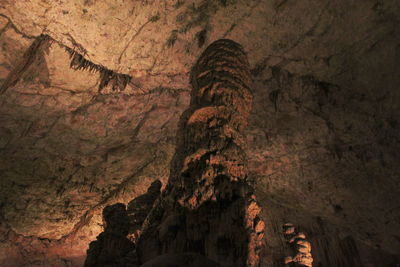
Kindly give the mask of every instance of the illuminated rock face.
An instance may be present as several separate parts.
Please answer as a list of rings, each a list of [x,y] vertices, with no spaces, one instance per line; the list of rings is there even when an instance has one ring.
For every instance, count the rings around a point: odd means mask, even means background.
[[[177,134],[177,150],[171,166],[171,174],[165,191],[149,216],[138,243],[138,254],[141,261],[146,262],[160,255],[190,252],[202,254],[224,266],[258,266],[264,233],[264,223],[259,215],[261,210],[256,202],[247,172],[247,159],[244,151],[245,141],[243,134],[252,105],[251,80],[247,58],[241,46],[230,40],[220,40],[211,44],[201,56],[192,72],[192,93],[190,107],[183,113],[180,123],[180,128]]]
[[[302,232],[298,232],[292,224],[288,223],[283,226],[283,230],[284,236],[290,246],[292,250],[292,255],[285,257],[284,263],[287,264],[292,264],[290,263],[296,264],[300,266],[311,267],[313,266],[313,260],[311,250],[311,246],[310,242],[306,239],[306,235]]]
[[[253,83],[253,106],[246,131],[249,178],[254,178],[256,192],[266,226],[267,250],[262,259],[264,265],[287,257],[280,226],[289,221],[306,233],[311,244],[315,265],[336,266],[398,263],[400,230],[398,205],[399,141],[399,25],[399,1],[347,0],[331,1],[232,0],[222,1],[200,0],[174,1],[84,1],[0,0],[0,84],[4,85],[11,72],[20,74],[18,82],[0,96],[0,265],[28,266],[43,265],[82,265],[90,242],[102,231],[101,212],[105,206],[120,202],[125,204],[145,192],[153,180],[160,179],[164,185],[170,175],[169,166],[175,151],[177,125],[181,114],[190,105],[189,71],[204,49],[216,39],[229,38],[241,43],[248,55]],[[85,61],[71,58],[66,48],[71,49],[95,65],[131,77],[124,91],[113,90],[114,85],[124,84],[125,80],[111,78],[110,83],[99,92],[102,73],[76,69]],[[22,57],[43,33],[54,41],[41,46],[33,61]],[[33,62],[23,73],[15,71],[24,62]]]

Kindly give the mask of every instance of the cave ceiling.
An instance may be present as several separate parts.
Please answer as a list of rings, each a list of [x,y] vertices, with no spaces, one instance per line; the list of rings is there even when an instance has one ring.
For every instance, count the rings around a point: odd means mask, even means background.
[[[33,0],[27,1],[1,0],[0,5],[0,238],[0,262],[12,259],[16,265],[21,262],[55,264],[61,261],[82,262],[88,244],[101,230],[101,211],[104,206],[118,202],[126,203],[144,192],[153,180],[160,179],[165,184],[169,174],[169,165],[175,150],[177,125],[180,115],[189,105],[191,87],[189,82],[191,67],[206,46],[217,39],[228,38],[240,43],[247,53],[254,81],[253,88],[254,102],[246,134],[249,174],[253,180],[266,219],[266,233],[272,235],[276,224],[290,220],[326,238],[324,231],[331,231],[336,239],[351,236],[362,250],[363,246],[399,256],[400,240],[400,134],[400,3],[396,0],[315,1],[259,0],[168,0],[164,1],[152,0]]]

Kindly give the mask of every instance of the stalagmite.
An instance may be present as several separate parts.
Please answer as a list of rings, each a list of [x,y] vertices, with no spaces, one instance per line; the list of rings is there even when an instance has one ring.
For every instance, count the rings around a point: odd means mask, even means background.
[[[177,150],[171,165],[171,173],[166,189],[147,218],[137,247],[139,258],[143,263],[164,254],[198,253],[224,266],[257,266],[259,262],[259,254],[262,246],[265,224],[259,216],[260,210],[248,178],[246,156],[243,150],[246,144],[243,134],[252,105],[251,79],[246,55],[240,45],[230,40],[218,40],[210,45],[201,56],[192,71],[192,92],[190,108],[181,116],[180,128],[177,135]]]
[[[284,259],[284,264],[294,263],[298,266],[312,267],[313,259],[311,252],[311,243],[306,239],[306,235],[301,232],[297,232],[295,227],[292,224],[288,223],[283,226],[284,230],[284,236],[288,243],[291,247],[294,252],[294,255],[288,256]]]

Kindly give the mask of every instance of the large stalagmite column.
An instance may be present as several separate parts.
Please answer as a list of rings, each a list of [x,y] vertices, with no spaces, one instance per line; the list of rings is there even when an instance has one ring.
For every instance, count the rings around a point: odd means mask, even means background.
[[[177,151],[171,165],[171,174],[166,190],[148,217],[138,244],[139,259],[144,262],[162,254],[192,252],[200,253],[224,266],[254,266],[258,264],[264,229],[264,223],[259,216],[260,210],[248,180],[246,156],[244,152],[245,140],[243,134],[252,105],[251,80],[247,58],[241,46],[230,40],[218,40],[210,45],[203,53],[192,71],[192,93],[190,108],[182,115],[180,129],[177,135]]]

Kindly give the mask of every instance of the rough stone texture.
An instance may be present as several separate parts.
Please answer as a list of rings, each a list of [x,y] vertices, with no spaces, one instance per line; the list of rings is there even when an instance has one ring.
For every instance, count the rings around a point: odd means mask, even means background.
[[[98,94],[99,74],[69,69],[69,54],[54,41],[40,60],[41,64],[31,64],[16,86],[9,88],[0,98],[0,148],[0,187],[2,224],[2,240],[8,241],[0,245],[1,265],[10,264],[46,264],[69,262],[80,265],[84,259],[88,244],[101,230],[101,211],[106,205],[121,202],[126,204],[137,195],[143,194],[155,177],[165,181],[168,176],[168,169],[175,145],[176,123],[181,111],[187,106],[189,95],[187,89],[156,87],[150,92],[138,92],[134,94],[128,89],[123,94]],[[33,41],[17,35],[10,26],[3,36],[10,36],[3,47],[18,47],[24,45],[21,51],[27,50]],[[17,61],[17,55],[4,53],[4,57],[10,57],[10,64]],[[20,39],[11,39],[15,34]]]
[[[286,223],[283,227],[284,232],[284,236],[288,243],[292,249],[292,255],[285,257],[284,263],[287,264],[293,264],[293,262],[296,266],[313,267],[313,260],[311,250],[311,246],[310,242],[306,239],[306,235],[304,233],[296,231],[296,228],[290,223]]]
[[[155,202],[160,195],[161,191],[160,190],[162,185],[160,181],[156,180],[151,184],[146,193],[134,199],[128,203],[127,212],[130,224],[129,230],[129,234],[132,241],[136,242],[140,236],[142,227]]]
[[[246,144],[243,134],[252,105],[251,78],[247,57],[241,46],[231,40],[221,39],[208,46],[197,62],[192,71],[192,89],[190,106],[182,115],[177,136],[178,141],[175,155],[171,163],[171,172],[166,189],[148,216],[137,244],[138,259],[144,263],[163,254],[198,253],[224,266],[258,266],[260,261],[259,257],[263,242],[265,224],[259,216],[261,209],[256,202],[247,172],[247,160],[244,151]]]
[[[263,207],[269,248],[264,264],[284,258],[281,224],[290,221],[307,233],[313,248],[314,264],[326,266],[355,266],[359,263],[399,263],[400,243],[399,170],[400,67],[399,24],[400,4],[398,0],[310,1],[260,0],[192,1],[111,1],[81,0],[59,1],[23,1],[5,0],[0,2],[0,84],[25,59],[21,57],[40,34],[48,34],[54,41],[21,76],[18,83],[0,96],[0,265],[82,265],[89,241],[94,240],[101,230],[101,211],[105,206],[119,202],[126,203],[144,192],[154,179],[166,180],[175,145],[174,139],[180,114],[189,105],[188,72],[205,46],[217,39],[230,38],[243,45],[248,54],[254,80],[254,103],[247,132],[250,177],[254,178],[258,197]],[[70,58],[63,46],[73,49],[95,64],[133,77],[124,93],[116,94],[109,88],[98,94],[100,74],[70,69]]]
[[[128,266],[127,257],[132,256],[130,261],[135,261],[135,244],[127,238],[130,226],[130,223],[125,204],[119,203],[113,205],[105,207],[103,211],[104,230],[97,238],[97,240],[90,243],[84,266],[86,267],[107,266]]]

